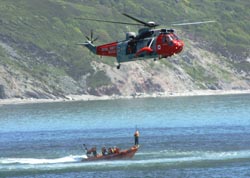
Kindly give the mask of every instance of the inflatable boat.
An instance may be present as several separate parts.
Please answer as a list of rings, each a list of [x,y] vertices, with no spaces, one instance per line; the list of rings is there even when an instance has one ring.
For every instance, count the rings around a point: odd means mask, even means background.
[[[139,149],[139,145],[136,145],[126,150],[122,150],[116,153],[108,154],[106,155],[98,154],[95,156],[90,156],[86,158],[83,158],[82,161],[93,161],[106,160],[110,160],[127,159],[131,159],[135,154],[138,150]]]

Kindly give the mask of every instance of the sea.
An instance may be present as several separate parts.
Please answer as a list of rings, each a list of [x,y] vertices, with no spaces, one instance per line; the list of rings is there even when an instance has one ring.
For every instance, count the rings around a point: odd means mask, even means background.
[[[250,95],[199,96],[158,98],[130,99],[123,99],[99,101],[84,101],[30,104],[6,105],[0,105],[0,177],[46,178],[77,177],[119,177],[193,177],[238,177],[250,177]],[[133,134],[137,128],[140,133],[139,143],[141,147],[132,159],[124,160],[87,162],[83,161],[86,157],[82,144],[86,144],[88,148],[96,146],[99,154],[102,146],[111,147],[116,146],[122,149],[127,149],[134,145],[134,139]]]

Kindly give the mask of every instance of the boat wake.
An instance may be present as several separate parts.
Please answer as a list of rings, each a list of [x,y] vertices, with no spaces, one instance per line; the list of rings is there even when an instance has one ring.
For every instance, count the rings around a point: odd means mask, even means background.
[[[133,159],[127,160],[105,161],[82,162],[81,160],[87,156],[83,155],[72,155],[60,158],[50,159],[26,158],[0,158],[0,171],[14,171],[12,170],[20,171],[24,170],[26,171],[30,169],[32,170],[36,169],[41,170],[54,170],[71,168],[90,169],[99,170],[117,168],[122,169],[125,167],[130,167],[136,169],[147,169],[147,167],[152,167],[152,164],[158,167],[176,166],[176,167],[184,165],[189,166],[187,165],[193,166],[197,163],[200,167],[204,162],[204,165],[211,163],[212,166],[214,163],[237,162],[246,161],[250,162],[250,150],[233,151],[223,152],[197,151],[183,152],[179,152],[166,150],[159,152],[141,152],[137,153]]]
[[[32,165],[39,164],[52,164],[63,163],[67,163],[82,162],[80,161],[84,158],[87,158],[86,155],[69,155],[71,156],[61,157],[63,158],[47,159],[29,158],[0,158],[0,164],[32,164]]]

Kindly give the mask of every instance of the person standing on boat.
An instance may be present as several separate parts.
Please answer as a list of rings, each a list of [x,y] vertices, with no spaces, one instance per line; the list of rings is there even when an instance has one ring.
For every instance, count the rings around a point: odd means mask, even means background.
[[[139,135],[140,135],[138,130],[137,128],[134,134],[135,141],[135,145],[139,145]]]

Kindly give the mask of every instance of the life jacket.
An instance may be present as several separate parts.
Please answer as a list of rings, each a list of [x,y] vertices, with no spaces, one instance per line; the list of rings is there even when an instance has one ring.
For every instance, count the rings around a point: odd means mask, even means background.
[[[119,149],[120,148],[117,147],[113,148],[113,153],[119,153]]]

